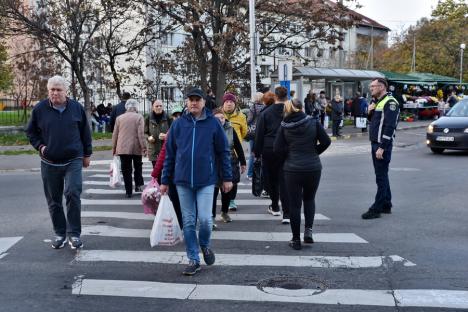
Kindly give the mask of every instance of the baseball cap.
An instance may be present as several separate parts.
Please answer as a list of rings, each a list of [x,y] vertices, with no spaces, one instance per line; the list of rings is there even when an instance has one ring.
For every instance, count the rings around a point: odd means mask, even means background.
[[[192,96],[196,96],[204,99],[205,97],[205,95],[203,91],[199,88],[193,88],[189,90],[186,97],[188,98]]]

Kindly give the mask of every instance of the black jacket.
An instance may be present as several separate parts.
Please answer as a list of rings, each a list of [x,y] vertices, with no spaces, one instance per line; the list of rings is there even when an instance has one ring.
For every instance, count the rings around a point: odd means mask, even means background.
[[[110,119],[109,124],[110,122],[110,128],[111,132],[113,132],[115,124],[117,117],[125,113],[126,112],[126,108],[125,107],[126,101],[121,101],[118,105],[114,106],[112,110],[110,115]]]
[[[258,118],[256,129],[256,133],[254,147],[254,152],[256,157],[260,157],[262,154],[269,153],[273,153],[273,149],[275,138],[283,118],[284,104],[283,103],[279,104],[273,104],[269,106],[261,112]]]
[[[283,121],[274,144],[274,150],[277,155],[284,160],[283,170],[294,172],[308,172],[321,170],[322,166],[320,160],[319,155],[325,151],[331,143],[331,140],[317,119],[311,117],[302,112],[297,112],[286,116]]]
[[[48,162],[53,163],[63,164],[77,158],[88,157],[92,154],[92,141],[90,127],[84,109],[81,104],[71,99],[67,99],[67,105],[64,111],[60,112],[52,107],[48,98],[35,105],[27,128],[26,133],[32,146],[39,151],[42,146],[46,146],[44,153],[41,158]]]

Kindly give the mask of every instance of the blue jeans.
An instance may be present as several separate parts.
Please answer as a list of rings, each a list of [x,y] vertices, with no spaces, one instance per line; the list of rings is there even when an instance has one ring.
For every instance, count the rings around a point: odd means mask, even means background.
[[[250,140],[249,143],[249,153],[250,153],[249,157],[248,168],[247,175],[248,177],[252,177],[253,175],[253,165],[255,158],[254,153],[253,155],[254,140]]]
[[[186,246],[186,251],[188,259],[200,263],[199,252],[199,246],[203,248],[210,246],[210,240],[212,228],[212,207],[214,191],[214,185],[205,186],[197,189],[193,189],[185,186],[177,185],[177,190],[179,197],[182,213],[184,238]],[[200,223],[199,228],[199,234],[197,239],[196,229],[197,217]]]
[[[76,159],[64,166],[54,166],[41,162],[41,172],[44,190],[54,231],[56,235],[65,237],[67,233],[69,237],[80,237],[81,231],[81,201],[80,197],[82,190],[82,171],[83,159]],[[62,201],[65,195],[67,211],[67,216],[65,217]]]
[[[371,208],[377,211],[381,212],[385,208],[391,208],[392,204],[391,202],[392,198],[389,180],[388,174],[389,168],[389,164],[391,160],[392,148],[392,144],[384,151],[382,161],[376,158],[375,154],[380,144],[372,142],[371,147],[373,163],[376,179],[377,188],[377,192],[375,197],[375,201]]]

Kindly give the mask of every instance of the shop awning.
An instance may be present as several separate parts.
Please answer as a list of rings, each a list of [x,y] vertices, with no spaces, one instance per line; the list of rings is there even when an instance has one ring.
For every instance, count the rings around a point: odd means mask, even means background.
[[[460,81],[456,79],[456,78],[429,73],[425,73],[416,72],[412,73],[408,73],[407,75],[413,77],[414,80],[425,81],[429,81],[441,84],[456,84]]]
[[[382,73],[388,81],[398,83],[406,83],[410,82],[410,84],[419,84],[419,81],[413,77],[406,74],[388,71],[380,71],[381,75]]]
[[[293,67],[293,77],[296,78],[300,77],[312,79],[337,79],[344,80],[342,79],[359,80],[370,80],[374,78],[384,78],[384,75],[377,71],[365,70],[344,69],[332,68],[321,68],[301,66],[299,67]],[[271,78],[277,78],[278,76],[277,70],[271,74]]]

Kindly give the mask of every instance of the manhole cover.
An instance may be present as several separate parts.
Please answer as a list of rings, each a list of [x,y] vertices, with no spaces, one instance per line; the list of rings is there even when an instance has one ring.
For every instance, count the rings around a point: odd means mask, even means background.
[[[296,297],[300,297],[311,296],[319,294],[323,292],[327,289],[326,283],[317,279],[305,277],[272,277],[274,278],[265,279],[258,282],[257,288],[262,291],[269,294],[281,296]]]

